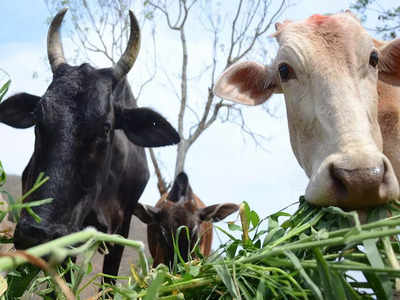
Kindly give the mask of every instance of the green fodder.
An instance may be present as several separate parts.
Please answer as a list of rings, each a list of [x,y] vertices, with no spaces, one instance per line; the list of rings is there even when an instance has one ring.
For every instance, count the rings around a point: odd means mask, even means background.
[[[400,274],[398,259],[400,250],[397,236],[400,231],[400,219],[396,202],[373,210],[369,214],[369,223],[361,225],[355,212],[346,212],[334,207],[324,209],[313,207],[301,199],[298,210],[292,215],[282,211],[276,213],[263,220],[245,203],[241,205],[241,224],[229,223],[227,228],[216,227],[230,239],[209,257],[201,257],[196,246],[190,255],[199,257],[184,263],[177,259],[171,270],[162,265],[149,270],[146,259],[143,255],[140,266],[131,265],[131,275],[116,277],[118,281],[116,285],[101,284],[95,283],[95,278],[108,276],[104,274],[91,274],[90,260],[99,243],[106,241],[134,247],[143,254],[142,244],[116,236],[100,233],[92,229],[83,231],[28,250],[30,254],[39,256],[50,255],[52,261],[63,261],[69,254],[86,253],[87,259],[80,265],[70,262],[67,268],[59,271],[62,276],[68,273],[72,279],[70,287],[75,297],[80,298],[81,293],[90,286],[95,285],[101,290],[96,299],[277,299],[392,299],[399,288],[398,278]],[[40,275],[34,279],[29,287],[29,292],[39,294],[44,298],[51,292],[62,294],[50,276]],[[0,271],[14,267],[13,263],[0,258]],[[19,274],[20,268],[8,274],[8,281],[13,276],[28,276]],[[185,228],[181,228],[177,234],[189,234]],[[80,242],[80,246],[76,248],[69,246]],[[43,290],[43,281],[48,285]],[[87,283],[82,284],[83,277]],[[22,263],[22,259],[16,263]]]

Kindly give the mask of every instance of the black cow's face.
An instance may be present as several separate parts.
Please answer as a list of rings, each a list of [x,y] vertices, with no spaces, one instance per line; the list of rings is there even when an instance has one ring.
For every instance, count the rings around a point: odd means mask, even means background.
[[[86,216],[96,203],[96,199],[108,183],[110,170],[119,170],[121,177],[127,160],[130,143],[145,147],[154,147],[179,143],[179,135],[161,115],[149,109],[137,107],[128,84],[118,68],[96,69],[87,64],[76,67],[70,66],[63,61],[53,68],[53,80],[43,97],[26,94],[18,94],[9,98],[0,104],[0,122],[18,128],[35,127],[35,143],[34,152],[23,174],[22,180],[24,193],[30,189],[41,172],[50,177],[49,181],[29,197],[26,201],[54,198],[52,203],[36,207],[35,211],[43,220],[37,224],[26,211],[22,211],[21,217],[16,229],[14,240],[17,248],[26,248],[81,229]]]
[[[113,97],[119,98],[123,97],[119,89],[113,89],[114,81],[109,69],[97,70],[86,64],[79,67],[61,66],[56,72],[52,83],[44,95],[37,104],[33,111],[33,120],[35,128],[35,150],[30,163],[25,172],[27,188],[31,186],[39,172],[43,172],[51,178],[64,178],[62,185],[64,189],[71,185],[71,190],[78,191],[85,194],[96,194],[96,189],[103,184],[106,177],[104,172],[109,169],[113,139],[119,112],[121,108],[114,104]],[[83,195],[74,195],[74,197],[80,199]]]

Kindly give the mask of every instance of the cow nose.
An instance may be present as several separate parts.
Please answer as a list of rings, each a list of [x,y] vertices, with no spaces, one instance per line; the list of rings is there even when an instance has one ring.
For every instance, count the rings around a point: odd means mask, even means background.
[[[341,199],[339,206],[346,208],[355,208],[375,206],[385,203],[398,197],[398,187],[394,185],[390,177],[393,176],[388,169],[388,163],[384,158],[381,162],[372,167],[356,168],[347,168],[339,162],[332,162],[329,172],[334,185],[335,192],[340,200]]]
[[[339,167],[334,164],[332,164],[330,172],[333,179],[338,186],[338,188],[344,190],[342,191],[346,193],[351,192],[359,192],[366,188],[378,188],[383,181],[384,169],[383,164],[380,166],[370,168],[348,169]]]

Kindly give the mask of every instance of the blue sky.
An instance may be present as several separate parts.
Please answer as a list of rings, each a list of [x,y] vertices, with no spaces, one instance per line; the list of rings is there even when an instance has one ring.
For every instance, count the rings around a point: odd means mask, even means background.
[[[278,118],[270,118],[258,107],[246,109],[246,115],[251,128],[264,133],[271,138],[266,147],[268,151],[258,148],[249,139],[245,140],[237,126],[217,123],[200,138],[190,151],[187,161],[186,171],[189,175],[193,189],[205,203],[209,205],[220,202],[233,202],[238,203],[245,200],[264,217],[297,200],[304,192],[308,180],[294,158],[289,142],[286,115],[282,96],[277,96],[270,100],[277,109]],[[40,95],[45,91],[51,74],[46,63],[46,40],[48,11],[43,1],[19,0],[17,1],[0,1],[0,10],[2,14],[2,29],[0,33],[0,68],[6,70],[13,81],[9,95],[18,92],[24,91]],[[34,139],[32,130],[15,130],[0,123],[0,136],[3,143],[0,147],[0,159],[8,172],[20,174],[27,163],[32,152]],[[287,19],[302,19],[316,13],[333,13],[348,8],[350,0],[325,1],[303,0],[285,12],[280,21]],[[177,103],[162,94],[153,92],[142,95],[144,105],[154,107],[173,121]],[[163,159],[162,166],[169,180],[173,173],[175,148],[170,147],[156,151]],[[153,205],[158,199],[154,175],[140,201]],[[66,15],[66,27],[69,19]]]
[[[43,1],[1,1],[0,5],[0,9],[2,16],[2,29],[0,32],[0,39],[2,44],[10,42],[31,42],[35,43],[39,41],[43,38],[43,32],[47,31],[46,19],[48,15],[47,9]]]

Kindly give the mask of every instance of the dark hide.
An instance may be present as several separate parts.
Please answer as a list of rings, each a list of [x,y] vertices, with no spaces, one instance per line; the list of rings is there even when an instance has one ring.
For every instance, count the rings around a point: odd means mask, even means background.
[[[35,141],[34,152],[22,176],[23,194],[30,189],[41,172],[50,177],[49,181],[25,201],[53,198],[52,203],[33,208],[43,220],[38,224],[24,209],[15,232],[14,241],[17,249],[24,249],[82,229],[87,226],[93,226],[106,232],[120,234],[127,238],[132,213],[148,181],[149,173],[144,149],[140,146],[160,146],[179,143],[179,135],[163,117],[150,109],[138,108],[129,86],[125,78],[118,80],[111,69],[96,69],[87,64],[72,66],[63,63],[54,72],[52,82],[43,96],[38,97],[27,94],[16,94],[0,104],[0,121],[16,128],[26,128],[35,125]],[[109,246],[110,254],[105,257],[103,271],[108,274],[117,275],[123,249],[121,246]]]

